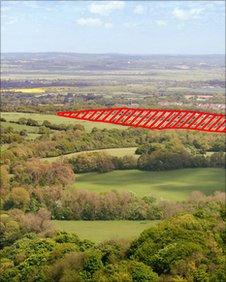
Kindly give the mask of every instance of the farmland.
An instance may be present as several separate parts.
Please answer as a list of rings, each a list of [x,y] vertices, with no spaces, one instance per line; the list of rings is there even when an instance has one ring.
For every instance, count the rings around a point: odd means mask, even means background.
[[[197,168],[195,169],[184,169],[159,172],[147,172],[135,170],[117,171],[102,174],[96,173],[89,173],[77,175],[76,181],[74,185],[75,189],[86,189],[95,192],[105,192],[111,190],[115,190],[120,192],[129,191],[140,197],[152,195],[161,200],[181,201],[186,200],[188,195],[193,191],[200,191],[206,194],[212,193],[215,191],[224,191],[225,187],[225,169],[203,168]]]
[[[213,110],[221,111],[225,109],[223,101],[225,88],[224,79],[223,56],[206,56],[186,57],[174,56],[166,58],[162,56],[148,56],[131,59],[128,55],[118,57],[114,55],[98,55],[94,58],[87,54],[85,60],[77,54],[69,54],[49,55],[59,66],[64,62],[60,69],[52,65],[46,59],[45,55],[39,54],[39,60],[32,60],[31,56],[23,55],[25,64],[20,64],[16,57],[3,56],[2,90],[3,110],[10,111],[9,103],[18,108],[18,104],[26,105],[27,109],[37,112],[40,108],[44,114],[43,106],[51,104],[55,111],[69,108],[72,110],[79,107],[108,106],[152,107],[185,108]],[[209,96],[200,101],[197,95],[204,95]],[[187,100],[185,95],[193,95],[193,100]],[[30,69],[32,64],[35,70]],[[52,108],[51,113],[55,113]]]
[[[17,93],[17,92],[25,94],[28,93],[40,94],[45,92],[46,91],[42,88],[17,88],[15,89],[11,89],[11,91]]]

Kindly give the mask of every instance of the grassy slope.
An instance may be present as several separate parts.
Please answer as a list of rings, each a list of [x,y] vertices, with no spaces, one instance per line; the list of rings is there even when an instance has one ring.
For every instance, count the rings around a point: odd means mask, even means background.
[[[88,239],[97,242],[105,240],[116,239],[132,239],[138,236],[143,230],[155,225],[158,221],[125,221],[127,220],[119,221],[62,221],[54,220],[53,223],[56,229],[76,233],[79,237],[83,239]]]
[[[9,112],[5,112],[1,114],[2,118],[6,119],[6,121],[16,121],[20,118],[30,118],[36,120],[41,123],[45,120],[47,120],[55,124],[81,124],[85,127],[87,131],[91,131],[93,127],[96,127],[100,129],[104,129],[105,128],[110,129],[112,128],[125,129],[125,127],[115,125],[111,124],[97,123],[85,121],[78,121],[74,119],[67,118],[56,116],[58,115],[42,114],[27,113]]]
[[[38,131],[38,127],[34,126],[29,126],[15,123],[5,122],[1,122],[1,126],[7,128],[5,127],[10,127],[16,130],[20,131],[25,130],[30,133],[37,133]],[[13,120],[12,118],[11,120]]]
[[[112,156],[121,157],[128,155],[133,156],[138,158],[140,156],[136,155],[135,156],[135,151],[137,147],[131,147],[127,148],[118,148],[102,149],[98,150],[84,151],[80,152],[72,153],[66,155],[54,157],[46,158],[42,159],[49,162],[51,162],[66,158],[71,158],[83,153],[92,152],[104,152]]]
[[[113,189],[119,191],[130,191],[139,196],[143,196],[151,194],[159,199],[172,200],[176,200],[181,201],[186,199],[189,193],[199,190],[200,191],[207,194],[212,193],[215,191],[224,191],[225,187],[225,169],[207,168],[197,168],[195,169],[186,169],[157,172],[150,172],[135,170],[115,171],[103,174],[95,173],[78,174],[74,187],[78,189],[85,189],[96,192],[105,192]]]
[[[10,127],[14,129],[15,130],[19,131],[26,130],[28,134],[27,137],[27,139],[32,140],[34,140],[40,136],[42,135],[37,133],[39,128],[34,126],[21,125],[19,124],[7,122],[1,122],[1,126],[4,128],[6,128]]]

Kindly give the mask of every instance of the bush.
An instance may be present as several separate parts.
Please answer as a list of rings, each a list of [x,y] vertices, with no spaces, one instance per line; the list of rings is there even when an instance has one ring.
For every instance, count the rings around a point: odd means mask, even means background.
[[[54,163],[46,163],[40,160],[36,159],[32,159],[23,164],[17,165],[12,169],[15,174],[15,180],[22,184],[38,186],[58,185],[65,186],[71,183],[73,183],[75,178],[71,166],[68,164],[54,162]]]
[[[27,210],[29,206],[30,201],[30,197],[29,193],[25,188],[21,187],[14,187],[7,197],[5,203],[4,202],[4,207],[5,209],[16,208],[23,210]]]
[[[115,166],[112,157],[104,153],[84,153],[80,154],[76,157],[69,160],[69,161],[72,165],[74,172],[79,172],[77,173],[86,172],[95,172],[93,171],[100,172],[107,172],[115,169]]]

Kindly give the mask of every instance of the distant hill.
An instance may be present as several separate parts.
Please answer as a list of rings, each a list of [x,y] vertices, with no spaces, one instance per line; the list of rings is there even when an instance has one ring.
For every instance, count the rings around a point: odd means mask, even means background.
[[[14,68],[14,70],[37,70],[64,71],[81,70],[85,71],[118,70],[125,70],[166,69],[184,69],[199,68],[222,67],[225,65],[225,59],[224,55],[149,55],[138,55],[116,54],[90,54],[68,53],[58,53],[54,52],[52,53],[2,53],[1,60],[4,68]]]

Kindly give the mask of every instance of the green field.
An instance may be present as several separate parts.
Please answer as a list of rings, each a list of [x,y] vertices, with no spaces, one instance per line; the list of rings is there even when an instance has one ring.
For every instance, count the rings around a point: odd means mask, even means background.
[[[66,158],[71,158],[83,153],[94,152],[103,152],[108,154],[112,156],[121,157],[125,156],[126,155],[133,156],[137,158],[140,156],[138,155],[136,155],[135,152],[137,148],[138,147],[130,147],[128,148],[116,148],[104,149],[96,150],[84,151],[80,152],[72,153],[66,155],[54,157],[47,158],[43,158],[43,160],[50,162],[52,162],[60,160]]]
[[[1,153],[7,150],[9,146],[9,144],[1,144],[0,149],[1,149]]]
[[[6,121],[8,122],[1,122],[1,126],[5,128],[8,127],[10,127],[14,129],[15,130],[20,131],[25,130],[29,133],[37,133],[38,131],[38,127],[34,126],[29,126],[21,124],[13,123]]]
[[[42,135],[38,133],[39,128],[35,126],[29,126],[21,124],[14,123],[8,122],[1,122],[1,126],[4,128],[6,128],[10,127],[14,129],[14,130],[21,131],[26,130],[27,134],[27,135],[26,139],[33,140],[34,140]]]
[[[138,236],[143,230],[148,228],[158,223],[158,221],[127,221],[129,220],[115,221],[72,221],[52,220],[53,224],[56,229],[59,230],[76,233],[81,239],[88,239],[94,242],[98,242],[106,240],[115,239],[133,239]]]
[[[31,140],[35,140],[37,138],[41,136],[41,134],[32,133],[28,133],[27,138],[27,139]]]
[[[72,186],[77,189],[86,189],[95,192],[105,192],[111,190],[116,190],[121,192],[126,191],[130,191],[141,197],[147,195],[152,195],[161,200],[167,200],[180,201],[185,200],[191,191],[200,191],[206,194],[212,193],[215,191],[224,191],[225,187],[225,169],[209,168],[196,168],[194,169],[185,169],[166,171],[161,171],[151,172],[135,170],[115,171],[101,174],[99,173],[86,173],[77,175],[75,184]]]
[[[87,131],[91,131],[93,127],[96,127],[100,129],[108,128],[109,129],[114,128],[123,129],[126,127],[119,126],[112,124],[107,124],[96,122],[98,123],[86,121],[79,121],[74,119],[62,117],[56,115],[44,114],[29,113],[9,112],[5,112],[1,114],[2,119],[3,118],[7,120],[5,121],[16,121],[21,118],[30,118],[37,121],[41,124],[44,120],[47,120],[55,124],[68,124],[66,125],[73,124],[78,124],[78,123],[83,125]]]

